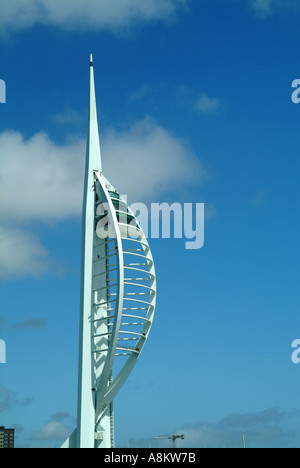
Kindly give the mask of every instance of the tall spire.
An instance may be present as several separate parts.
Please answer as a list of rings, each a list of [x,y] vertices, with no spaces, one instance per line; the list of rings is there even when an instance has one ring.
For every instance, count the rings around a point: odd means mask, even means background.
[[[87,152],[87,162],[90,170],[96,170],[102,172],[101,156],[98,125],[96,104],[95,87],[94,77],[93,58],[92,53],[90,56],[90,84],[89,107],[89,118],[88,129]]]
[[[101,171],[101,161],[94,82],[93,59],[91,55],[90,60],[90,91],[85,183],[83,202],[82,229],[81,295],[80,304],[78,402],[77,421],[77,428],[62,446],[66,448],[114,448],[114,438],[113,400],[125,382],[136,363],[148,338],[154,316],[156,299],[156,280],[154,263],[149,245],[136,217],[125,201],[103,175]],[[107,214],[105,224],[99,222],[104,218],[98,213],[99,203],[104,207]],[[114,364],[121,357],[121,362]],[[113,369],[118,372],[113,376]]]

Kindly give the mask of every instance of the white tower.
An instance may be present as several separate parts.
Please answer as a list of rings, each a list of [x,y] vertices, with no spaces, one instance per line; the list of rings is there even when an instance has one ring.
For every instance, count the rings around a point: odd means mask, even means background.
[[[80,320],[79,374],[77,428],[62,447],[67,448],[114,448],[114,429],[113,400],[132,370],[144,346],[149,334],[155,310],[156,292],[155,268],[149,245],[138,221],[125,201],[103,175],[102,170],[96,106],[93,61],[91,55],[90,64],[90,81],[89,120],[87,141],[86,164],[82,227],[81,305]]]

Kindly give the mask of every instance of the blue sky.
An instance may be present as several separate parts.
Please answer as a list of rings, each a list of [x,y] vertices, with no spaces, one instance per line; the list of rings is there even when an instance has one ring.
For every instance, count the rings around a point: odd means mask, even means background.
[[[37,1],[2,0],[0,7],[0,77],[7,85],[6,104],[0,104],[0,338],[6,341],[8,363],[0,365],[0,425],[15,426],[18,447],[57,447],[74,427],[76,413],[80,267],[81,208],[88,102],[89,53],[93,53],[104,173],[121,192],[128,193],[129,201],[206,203],[205,244],[201,250],[186,250],[184,239],[150,239],[158,277],[157,311],[151,335],[139,362],[115,401],[116,439],[119,446],[148,446],[153,437],[178,431],[186,432],[185,447],[240,447],[243,431],[250,447],[298,447],[300,438],[299,395],[300,367],[291,362],[291,341],[300,338],[299,301],[299,202],[300,143],[299,139],[300,107],[291,102],[293,80],[300,78],[300,62],[298,53],[300,9],[297,1],[247,0],[133,0]]]

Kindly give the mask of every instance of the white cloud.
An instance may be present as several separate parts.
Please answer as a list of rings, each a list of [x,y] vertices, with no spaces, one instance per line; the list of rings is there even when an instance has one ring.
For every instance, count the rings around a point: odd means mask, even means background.
[[[152,91],[148,85],[143,85],[137,89],[128,96],[128,102],[131,103],[131,102],[144,100],[150,97],[154,92],[155,91]]]
[[[233,447],[242,448],[242,437],[243,427],[239,430],[234,428],[228,428],[218,424],[203,423],[195,427],[189,427],[181,430],[181,432],[185,433],[185,440],[183,444],[186,447],[198,447],[202,448],[207,447],[225,447],[229,448]],[[246,444],[253,446],[267,444],[272,444],[281,439],[285,439],[286,436],[283,429],[273,424],[267,424],[265,425],[257,426],[249,429],[246,433]]]
[[[12,220],[16,222],[38,220],[44,222],[63,219],[79,214],[82,195],[82,186],[85,148],[85,141],[77,141],[64,146],[60,146],[51,141],[47,135],[43,133],[36,134],[30,140],[25,140],[19,132],[5,132],[0,135],[0,145],[1,149],[0,160],[1,171],[0,176],[0,220]]]
[[[252,7],[260,17],[264,17],[268,16],[273,12],[274,2],[273,0],[251,0],[252,4]]]
[[[45,273],[53,262],[49,259],[49,253],[46,248],[42,245],[38,237],[32,233],[16,227],[8,227],[0,226],[0,279],[21,276],[30,276],[37,277]]]
[[[299,0],[250,0],[251,7],[253,8],[259,18],[265,18],[277,12],[284,8],[287,8],[295,10],[299,10],[300,6],[299,4]]]
[[[63,440],[69,437],[71,431],[60,422],[56,421],[53,421],[48,423],[38,431],[34,433],[31,439],[34,440]]]
[[[209,97],[206,93],[201,93],[196,100],[195,105],[195,110],[199,112],[200,113],[207,115],[215,115],[221,110],[222,106],[221,100],[218,98],[213,98]]]
[[[224,110],[224,101],[222,98],[215,96],[210,96],[205,92],[197,92],[185,86],[181,86],[175,89],[175,95],[178,105],[180,105],[186,109],[189,109],[195,111],[200,114],[208,116],[213,116],[218,114]]]
[[[85,139],[76,140],[64,145],[55,144],[45,133],[38,133],[26,141],[20,132],[8,131],[0,134],[0,201],[0,278],[7,278],[15,276],[41,276],[52,268],[56,270],[58,265],[50,259],[48,250],[44,247],[38,237],[30,232],[30,222],[52,223],[81,216],[85,157]],[[104,173],[114,186],[123,194],[127,194],[129,203],[140,201],[154,201],[170,190],[178,191],[189,183],[199,182],[205,176],[205,172],[197,158],[179,138],[148,118],[133,125],[126,131],[118,132],[110,129],[103,138],[102,152]]]
[[[128,131],[121,132],[109,131],[103,141],[104,171],[111,182],[122,193],[128,195],[128,203],[139,201],[155,201],[162,195],[170,190],[179,192],[187,183],[199,182],[205,175],[205,171],[199,161],[189,148],[173,134],[154,122],[149,117],[133,125]]]
[[[24,29],[28,28],[38,23],[43,24],[50,24],[69,29],[80,28],[110,29],[115,30],[119,28],[128,27],[137,22],[145,22],[153,20],[167,20],[176,13],[178,9],[186,5],[189,0],[75,0],[1,0],[0,7],[0,27],[2,31]]]
[[[64,111],[57,114],[53,115],[53,120],[57,123],[59,124],[70,125],[74,128],[75,125],[81,125],[86,122],[85,114],[74,109],[67,105]]]
[[[221,420],[216,422],[201,422],[195,425],[188,424],[175,430],[175,434],[185,434],[185,439],[178,441],[178,448],[219,448],[223,447],[230,448],[242,448],[243,442],[242,434],[245,433],[246,447],[276,447],[280,446],[285,447],[292,447],[299,439],[298,431],[293,431],[289,430],[289,426],[299,419],[299,409],[284,410],[278,407],[272,407],[262,411],[250,413],[230,414]],[[136,447],[148,447],[148,440],[141,440],[132,441],[132,445]],[[157,440],[154,442],[156,448],[166,446],[167,440]]]
[[[185,434],[184,447],[220,447],[224,446],[229,447],[242,447],[242,433],[246,432],[246,445],[251,446],[269,445],[272,446],[280,441],[286,443],[289,437],[285,429],[284,421],[299,417],[299,409],[285,410],[278,407],[272,407],[260,412],[236,414],[230,414],[217,423],[208,423],[204,422],[194,426],[187,426],[179,431]]]
[[[44,223],[59,221],[79,214],[81,209],[84,163],[85,145],[84,140],[76,141],[64,146],[57,145],[50,140],[46,134],[40,133],[27,140],[18,132],[3,132],[0,136],[0,225],[0,278],[4,279],[15,277],[39,277],[50,270],[61,271],[61,266],[51,258],[47,249],[36,235],[31,232],[28,223],[35,221],[40,221]]]
[[[6,34],[10,32],[27,29],[37,24],[52,25],[68,30],[89,29],[98,30],[102,29],[116,31],[139,24],[157,20],[168,21],[174,18],[179,11],[186,9],[192,0],[75,0],[0,0],[0,34]],[[275,11],[279,7],[286,7],[299,8],[299,0],[246,0],[260,17],[266,17]]]
[[[38,133],[26,141],[19,132],[5,132],[0,135],[1,152],[0,157],[0,220],[18,223],[32,221],[54,222],[77,216],[81,213],[85,158],[85,140],[81,139],[64,146],[55,144],[45,133]],[[148,118],[131,126],[129,130],[120,132],[111,130],[103,137],[102,152],[104,173],[120,192],[128,195],[129,202],[156,199],[160,195],[174,188],[178,191],[178,185],[198,181],[205,176],[205,172],[197,158],[180,139]]]

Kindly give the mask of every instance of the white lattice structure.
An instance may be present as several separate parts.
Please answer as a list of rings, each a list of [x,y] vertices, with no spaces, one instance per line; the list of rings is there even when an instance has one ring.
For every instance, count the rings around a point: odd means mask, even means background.
[[[79,379],[78,402],[78,424],[77,428],[63,446],[63,448],[114,448],[114,429],[113,400],[131,372],[148,338],[155,310],[156,292],[155,268],[149,245],[139,223],[125,201],[103,175],[102,170],[95,95],[93,61],[91,56],[90,67],[90,96],[84,200],[83,207],[82,241],[81,309],[80,332]]]

